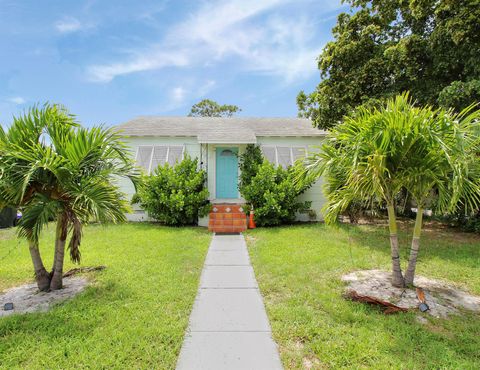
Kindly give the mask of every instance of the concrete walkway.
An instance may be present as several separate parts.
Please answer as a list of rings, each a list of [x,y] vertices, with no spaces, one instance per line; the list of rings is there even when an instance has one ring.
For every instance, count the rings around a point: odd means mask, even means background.
[[[194,369],[223,370],[246,369],[273,370],[282,368],[277,348],[271,336],[271,330],[248,254],[243,235],[215,235],[212,240],[202,274],[200,286],[190,319],[190,324],[181,351],[176,370]]]

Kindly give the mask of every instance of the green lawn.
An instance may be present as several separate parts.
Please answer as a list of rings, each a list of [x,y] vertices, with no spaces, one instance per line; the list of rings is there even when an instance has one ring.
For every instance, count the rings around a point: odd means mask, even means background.
[[[286,369],[305,368],[370,368],[387,369],[391,368],[420,369],[480,369],[480,316],[471,314],[446,320],[428,318],[428,324],[419,324],[414,313],[385,316],[377,309],[365,305],[344,300],[341,295],[345,287],[340,280],[341,274],[358,269],[390,268],[388,233],[385,227],[361,226],[348,226],[332,227],[318,224],[249,231],[247,237],[250,254],[271,323],[274,337],[280,348],[282,361]],[[418,274],[454,282],[476,294],[480,294],[480,237],[433,228],[425,230],[418,268]],[[406,243],[407,234],[402,231],[401,240]],[[403,249],[402,258],[409,251]]]
[[[21,315],[0,319],[0,368],[12,369],[17,368],[41,369],[52,368],[148,368],[170,369],[174,368],[198,286],[199,277],[211,236],[206,230],[199,228],[169,228],[146,224],[127,224],[115,226],[90,226],[85,229],[82,247],[83,266],[106,265],[107,269],[101,272],[86,274],[95,281],[85,292],[68,302],[57,306],[48,313]],[[14,230],[0,230],[0,290],[32,280],[32,268],[25,242],[16,240]],[[54,226],[42,237],[41,244],[47,266],[51,265]],[[66,270],[74,266],[67,262]]]

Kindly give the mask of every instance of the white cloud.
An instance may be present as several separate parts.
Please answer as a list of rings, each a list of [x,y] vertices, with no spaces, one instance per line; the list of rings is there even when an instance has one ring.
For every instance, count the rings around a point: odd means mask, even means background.
[[[200,87],[197,92],[196,97],[202,97],[209,93],[216,85],[216,81],[212,80],[208,80],[201,86]]]
[[[77,19],[72,17],[66,17],[61,20],[57,21],[54,25],[57,30],[61,33],[69,33],[78,31],[84,28],[84,27],[81,22]]]
[[[183,103],[184,100],[186,96],[186,91],[183,87],[179,86],[173,89],[171,93],[172,100],[177,104]]]
[[[195,79],[187,79],[181,82],[183,84],[175,86],[169,90],[168,99],[162,107],[162,111],[170,111],[195,102],[199,99],[206,96],[216,85],[216,81],[213,80],[199,81]]]
[[[206,66],[214,66],[223,62],[234,63],[237,69],[278,76],[287,83],[304,78],[316,72],[316,59],[321,49],[314,31],[314,22],[318,22],[318,14],[313,15],[297,13],[293,14],[289,11],[293,6],[299,6],[300,1],[308,11],[309,0],[232,0],[224,1],[217,0],[203,2],[201,7],[181,22],[173,26],[159,42],[145,50],[138,51],[125,60],[108,64],[90,66],[87,71],[91,80],[99,82],[108,82],[118,76],[137,72],[161,69],[167,67]],[[324,3],[324,12],[331,11],[334,7],[338,7],[339,1],[331,0]]]
[[[22,105],[22,104],[26,103],[26,101],[23,97],[17,96],[18,97],[13,97],[6,100],[9,102],[18,105]]]
[[[144,54],[139,53],[129,61],[103,65],[92,66],[87,69],[91,80],[97,82],[109,82],[115,77],[136,72],[158,69],[169,66],[184,66],[188,64],[188,54],[180,50],[168,53],[160,50],[150,51]]]

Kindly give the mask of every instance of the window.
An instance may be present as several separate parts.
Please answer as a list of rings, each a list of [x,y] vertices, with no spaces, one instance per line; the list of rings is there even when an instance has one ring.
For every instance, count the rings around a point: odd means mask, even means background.
[[[184,148],[183,146],[171,146],[169,147],[168,160],[167,158],[168,163],[172,166],[179,162],[183,160]]]
[[[151,160],[152,150],[153,147],[149,146],[150,147],[139,147],[137,151],[136,161],[137,165],[147,170],[148,171]]]
[[[285,168],[291,165],[292,165],[291,154],[291,148],[287,147],[276,147],[277,153],[277,165],[278,165]]]
[[[267,160],[277,166],[281,166],[285,168],[294,164],[296,160],[303,158],[307,152],[307,147],[298,147],[276,146],[262,146],[261,149],[264,156]]]
[[[137,150],[136,159],[137,165],[145,169],[147,173],[150,173],[159,166],[164,165],[166,162],[173,166],[177,161],[181,161],[184,156],[184,146],[139,146]]]
[[[292,156],[293,162],[295,162],[299,159],[303,159],[306,155],[306,147],[292,147]]]
[[[151,161],[151,165],[150,167],[152,171],[161,165],[163,166],[166,162],[168,147],[166,146],[155,146],[153,149],[153,156]],[[148,170],[148,167],[145,168]]]
[[[264,156],[269,162],[276,164],[276,152],[275,147],[262,146],[261,148]]]
[[[235,154],[230,150],[228,149],[223,150],[220,154],[220,156],[234,156]]]

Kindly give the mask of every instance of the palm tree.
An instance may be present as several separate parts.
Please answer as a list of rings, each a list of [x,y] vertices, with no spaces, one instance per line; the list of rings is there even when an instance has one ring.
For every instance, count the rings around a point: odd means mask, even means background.
[[[138,177],[135,169],[128,156],[128,151],[117,132],[102,127],[84,128],[77,123],[74,116],[61,106],[47,104],[41,108],[33,107],[18,118],[14,118],[12,124],[6,132],[0,125],[0,204],[16,207],[22,210],[23,216],[18,226],[18,234],[28,240],[30,252],[39,289],[45,291],[62,288],[64,255],[68,237],[70,236],[68,247],[72,262],[80,262],[80,246],[82,235],[82,226],[89,222],[120,222],[125,220],[125,214],[129,209],[128,203],[116,184],[119,177],[129,177],[135,184]],[[39,235],[51,220],[56,220],[56,233],[53,266],[50,273],[46,269],[40,254],[39,245]]]
[[[325,174],[327,202],[325,208],[325,219],[327,223],[335,222],[340,214],[354,201],[362,200],[366,202],[375,199],[386,204],[389,222],[392,269],[392,285],[400,287],[413,285],[419,248],[423,213],[426,208],[435,206],[436,211],[443,214],[452,211],[461,205],[472,211],[480,205],[480,162],[477,155],[480,151],[479,131],[480,121],[480,112],[472,106],[458,114],[441,109],[435,110],[430,107],[416,107],[407,94],[403,94],[387,101],[382,108],[360,108],[332,131],[320,151],[306,159],[306,173],[313,177]],[[417,211],[408,266],[404,277],[401,267],[398,241],[395,197],[402,189],[411,195],[417,206]]]

